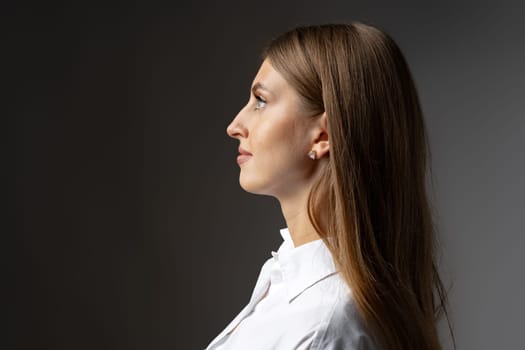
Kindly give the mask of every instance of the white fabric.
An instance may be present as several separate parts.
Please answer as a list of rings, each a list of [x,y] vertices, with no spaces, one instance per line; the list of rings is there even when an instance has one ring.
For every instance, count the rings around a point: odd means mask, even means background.
[[[357,313],[350,291],[336,270],[330,253],[324,242],[320,239],[295,247],[287,227],[280,230],[283,241],[277,252],[272,252],[272,257],[267,260],[262,267],[249,303],[233,320],[208,346],[206,350],[295,350],[306,349],[314,350],[323,349],[333,350],[354,349],[379,349],[367,332]]]

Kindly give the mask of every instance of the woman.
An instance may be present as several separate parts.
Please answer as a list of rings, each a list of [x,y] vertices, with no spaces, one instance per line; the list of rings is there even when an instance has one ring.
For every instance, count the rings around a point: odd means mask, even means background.
[[[273,196],[279,200],[288,227],[280,229],[284,242],[262,268],[250,302],[232,322],[209,344],[208,349],[441,349],[436,324],[439,311],[445,311],[445,293],[436,268],[433,223],[425,186],[426,167],[429,150],[423,117],[415,86],[401,51],[389,36],[375,27],[360,23],[298,27],[278,37],[263,51],[263,62],[253,82],[249,101],[227,128],[228,135],[239,140],[240,186],[248,192]]]

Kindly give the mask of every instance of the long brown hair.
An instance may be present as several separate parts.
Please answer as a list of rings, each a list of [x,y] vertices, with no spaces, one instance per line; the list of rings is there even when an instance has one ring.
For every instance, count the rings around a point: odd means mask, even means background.
[[[426,187],[426,173],[430,171],[429,162],[430,150],[421,107],[412,77],[404,57],[393,39],[375,26],[355,22],[351,24],[332,24],[298,27],[278,36],[263,51],[262,58],[267,59],[299,93],[307,109],[314,117],[326,111],[330,146],[329,158],[318,181],[313,187],[308,200],[308,214],[316,230],[330,249],[336,265],[349,287],[362,318],[385,349],[441,349],[437,327],[438,316],[444,311],[448,321],[446,293],[436,267],[435,226]]]

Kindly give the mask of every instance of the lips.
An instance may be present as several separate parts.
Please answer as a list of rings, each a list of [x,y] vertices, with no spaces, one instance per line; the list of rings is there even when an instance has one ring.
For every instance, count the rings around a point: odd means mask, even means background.
[[[250,156],[253,155],[249,152],[245,150],[241,147],[239,146],[238,150],[240,155],[246,155]]]
[[[250,159],[252,155],[251,153],[245,150],[241,147],[239,145],[238,152],[239,150],[239,154],[237,158],[237,163],[240,165]]]

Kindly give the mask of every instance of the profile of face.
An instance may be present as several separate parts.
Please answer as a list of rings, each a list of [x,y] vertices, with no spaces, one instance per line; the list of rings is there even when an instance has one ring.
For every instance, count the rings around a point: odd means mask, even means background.
[[[270,195],[279,198],[292,195],[303,186],[310,182],[320,159],[314,161],[308,157],[309,150],[316,150],[319,159],[328,152],[328,145],[326,129],[326,115],[312,116],[304,109],[300,96],[284,78],[280,73],[273,68],[270,61],[266,58],[261,65],[252,84],[249,100],[228,126],[226,131],[229,136],[240,141],[239,147],[251,154],[239,162],[240,170],[239,182],[243,189],[254,194]]]

